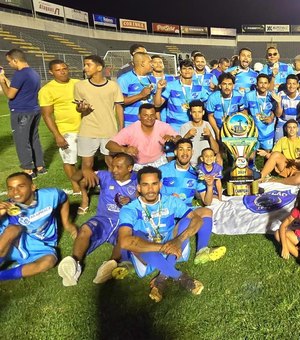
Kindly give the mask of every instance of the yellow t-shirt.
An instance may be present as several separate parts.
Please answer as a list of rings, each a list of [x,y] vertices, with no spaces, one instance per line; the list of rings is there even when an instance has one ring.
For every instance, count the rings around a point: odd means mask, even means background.
[[[278,151],[282,153],[289,160],[294,160],[298,157],[297,153],[300,154],[300,141],[300,137],[298,137],[294,139],[290,139],[286,137],[281,137],[278,141],[274,146],[272,151]],[[299,150],[295,150],[298,149],[299,149]]]
[[[40,107],[47,106],[54,106],[54,119],[60,133],[63,135],[66,133],[78,133],[81,121],[81,114],[76,111],[76,104],[72,103],[74,99],[74,85],[80,80],[74,79],[70,79],[68,83],[59,83],[53,79],[41,88],[38,95],[39,103]]]
[[[117,132],[117,122],[115,112],[115,104],[120,104],[124,101],[122,92],[121,92],[120,88],[116,82],[108,80],[102,85],[95,85],[90,82],[88,78],[79,82],[75,85],[74,94],[75,99],[80,100],[84,100],[91,105],[94,110],[88,115],[83,117],[80,128],[79,136],[93,138],[112,138]]]

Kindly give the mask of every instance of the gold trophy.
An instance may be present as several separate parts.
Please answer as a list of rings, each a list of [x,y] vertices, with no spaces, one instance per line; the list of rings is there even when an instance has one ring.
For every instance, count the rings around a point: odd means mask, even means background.
[[[252,117],[244,113],[239,112],[229,116],[224,119],[221,131],[221,140],[226,147],[233,158],[234,162],[230,175],[229,181],[227,183],[227,194],[230,196],[241,196],[254,194],[258,194],[258,184],[253,177],[253,171],[248,166],[248,162],[249,158],[252,153],[257,142],[258,132]]]

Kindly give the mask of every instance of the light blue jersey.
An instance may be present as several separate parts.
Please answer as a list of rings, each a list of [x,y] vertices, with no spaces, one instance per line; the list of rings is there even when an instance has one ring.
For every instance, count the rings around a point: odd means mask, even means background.
[[[173,233],[177,219],[180,219],[188,215],[191,210],[187,205],[178,198],[161,194],[159,201],[154,204],[144,204],[141,199],[136,199],[125,206],[122,207],[120,213],[120,228],[123,226],[129,227],[133,229],[133,231],[139,231],[146,235],[147,239],[152,242],[154,241],[158,234],[161,236],[161,243],[165,243],[169,240],[173,239],[174,237]],[[151,224],[151,218],[153,222]]]
[[[256,90],[250,92],[246,94],[245,99],[245,107],[248,111],[248,113],[252,116],[256,126],[258,130],[258,138],[259,144],[259,148],[262,148],[266,150],[271,150],[273,146],[273,142],[275,133],[275,120],[269,124],[262,121],[265,116],[270,117],[275,110],[275,102],[269,91],[266,96],[260,96]]]
[[[156,93],[157,87],[157,82],[162,79],[166,80],[167,82],[168,83],[173,81],[177,79],[177,77],[172,75],[164,74],[164,76],[162,77],[156,77],[153,75],[151,75],[149,76],[152,84],[154,84],[154,93]],[[167,110],[167,102],[165,102],[160,108],[160,120],[164,122],[166,122]]]
[[[118,83],[125,98],[126,97],[130,97],[139,94],[144,88],[148,86],[153,85],[149,76],[140,76],[136,75],[134,71],[132,70],[128,72],[121,75],[117,80]],[[153,91],[146,99],[137,101],[129,105],[125,105],[124,112],[124,125],[125,127],[130,125],[134,122],[138,120],[138,113],[140,105],[144,103],[153,103]]]
[[[204,74],[194,74],[193,78],[193,82],[196,84],[203,86],[203,87],[208,93],[212,93],[213,91],[211,88],[211,84],[212,84],[216,86],[218,85],[218,81],[215,75],[209,72],[205,72]]]
[[[206,186],[202,181],[198,181],[198,175],[196,170],[191,167],[187,170],[180,170],[176,168],[176,161],[174,160],[158,168],[162,171],[162,181],[163,185],[162,189],[162,193],[170,195],[177,194],[181,200],[183,200],[187,205],[192,206],[192,201],[195,196],[196,192],[201,192],[206,191]]]
[[[243,96],[240,92],[233,90],[231,98],[225,98],[222,96],[221,91],[217,91],[211,94],[208,99],[206,107],[208,114],[213,114],[217,125],[220,130],[223,124],[223,119],[227,116],[244,110],[244,101]]]
[[[239,92],[243,94],[249,92],[254,89],[257,81],[256,80],[258,73],[253,70],[249,68],[246,70],[244,70],[237,66],[236,66],[229,68],[226,72],[231,73],[229,72],[235,71],[238,67],[239,71],[235,76],[235,82],[234,89]]]
[[[278,66],[279,71],[277,75],[276,74],[274,82],[275,86],[275,89],[279,89],[278,88],[280,84],[284,84],[286,81],[287,76],[290,74],[294,74],[294,72],[291,66],[287,64],[280,62],[278,62],[279,68]],[[266,74],[270,76],[272,75],[273,69],[274,68],[267,64],[266,63],[260,73]]]
[[[67,200],[67,195],[61,190],[54,188],[45,188],[35,191],[35,198],[31,205],[27,207],[22,207],[19,215],[15,216],[8,216],[9,224],[24,226],[26,233],[30,235],[30,237],[41,241],[45,244],[51,246],[56,246],[58,237],[57,232],[57,215],[58,207]]]
[[[191,101],[196,100],[200,100],[206,102],[208,98],[209,94],[202,86],[198,84],[192,83],[192,85],[183,85],[180,80],[175,80],[175,81],[168,83],[166,87],[162,93],[162,97],[167,101],[167,115],[166,122],[169,123],[178,133],[181,126],[182,125],[190,120],[190,117],[188,111],[188,105]]]

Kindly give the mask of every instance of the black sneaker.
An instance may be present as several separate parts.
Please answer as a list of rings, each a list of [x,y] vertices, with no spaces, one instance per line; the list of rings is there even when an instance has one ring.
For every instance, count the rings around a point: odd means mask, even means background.
[[[30,176],[31,176],[32,179],[36,179],[37,178],[37,174],[33,171],[31,172],[24,172],[26,173]]]
[[[37,171],[37,175],[42,175],[47,174],[48,170],[44,167],[42,169],[38,170]]]

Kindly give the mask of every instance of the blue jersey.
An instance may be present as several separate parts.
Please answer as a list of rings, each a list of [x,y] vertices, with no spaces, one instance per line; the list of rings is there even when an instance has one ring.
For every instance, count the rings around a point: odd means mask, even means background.
[[[232,72],[238,68],[241,70],[236,74],[235,79],[235,83],[234,88],[235,90],[240,92],[240,93],[244,94],[254,89],[257,81],[256,79],[258,74],[253,70],[249,68],[246,70],[241,69],[237,66],[228,69],[226,72]]]
[[[119,218],[120,206],[118,203],[118,195],[125,196],[129,197],[132,200],[136,198],[136,185],[137,187],[136,173],[132,173],[131,179],[123,183],[116,181],[113,177],[112,173],[108,171],[98,171],[97,175],[100,181],[100,185],[101,191],[99,197],[96,216],[100,218],[110,227],[117,225],[118,220]]]
[[[294,72],[291,66],[287,64],[279,62],[278,63],[278,69],[279,71],[274,80],[275,88],[278,88],[279,85],[285,83],[286,81],[287,76],[290,74],[294,74]],[[269,66],[271,65],[266,64],[263,68],[260,73],[262,74],[272,75],[273,71],[273,67]]]
[[[283,110],[282,117],[281,115],[280,120],[287,121],[290,119],[294,119],[296,120],[298,114],[297,109],[300,104],[300,95],[298,91],[297,90],[295,98],[291,98],[283,91],[282,90],[279,94],[281,95],[281,103]]]
[[[166,87],[162,93],[162,97],[167,101],[167,117],[166,122],[169,123],[178,133],[181,125],[191,120],[188,112],[188,104],[193,100],[200,100],[206,102],[208,98],[208,93],[202,86],[198,84],[192,83],[192,85],[183,85],[179,79],[172,82],[168,83]]]
[[[34,200],[30,206],[22,208],[20,213],[16,216],[8,216],[9,224],[17,225],[21,225],[25,227],[26,233],[30,235],[30,237],[43,241],[46,245],[55,246],[57,243],[57,221],[56,214],[60,205],[64,203],[67,199],[67,195],[61,190],[54,188],[44,188],[36,191]]]
[[[36,71],[30,67],[26,67],[22,69],[15,71],[11,81],[10,87],[17,89],[19,89],[14,99],[9,99],[9,107],[11,112],[22,113],[29,113],[34,112],[39,110],[38,99],[38,92],[40,88],[40,77]]]
[[[173,81],[177,79],[177,77],[172,75],[164,74],[164,76],[162,77],[156,77],[153,75],[151,75],[149,76],[152,84],[154,84],[154,93],[156,93],[157,87],[157,82],[162,79],[166,80],[167,82],[168,83]],[[160,112],[160,120],[164,122],[166,122],[167,112],[167,102],[166,102],[159,108]]]
[[[117,80],[118,83],[125,98],[126,97],[130,97],[138,94],[146,87],[152,85],[151,80],[149,76],[137,76],[133,70],[128,72],[121,75]],[[124,110],[124,125],[125,127],[130,125],[134,122],[138,120],[138,113],[140,105],[144,103],[153,103],[153,90],[152,93],[145,99],[137,101],[129,105],[125,105]]]
[[[211,94],[207,102],[206,109],[209,114],[213,114],[217,125],[220,130],[223,124],[223,119],[227,116],[244,110],[244,101],[243,96],[240,92],[233,90],[231,98],[224,98],[221,93],[221,91],[217,91]]]
[[[212,93],[213,91],[211,88],[211,83],[216,86],[218,85],[218,81],[215,75],[209,72],[205,72],[204,74],[194,74],[193,78],[193,82],[196,84],[203,86],[203,87],[208,93]]]
[[[213,163],[213,167],[211,171],[209,171],[205,168],[205,164],[204,163],[200,163],[197,167],[198,171],[198,177],[206,188],[206,183],[204,179],[202,179],[200,178],[206,175],[210,175],[215,177],[215,179],[221,179],[223,178],[222,173],[223,168],[220,164],[216,163]],[[214,180],[213,190],[213,194],[217,196],[218,195],[218,191]]]
[[[264,116],[271,116],[275,109],[275,102],[269,91],[266,96],[259,96],[256,90],[250,92],[246,94],[245,99],[245,107],[248,111],[248,112],[253,118],[259,134],[258,139],[260,141],[268,140],[274,138],[275,132],[275,120],[269,124],[264,123],[263,120]]]
[[[175,160],[159,167],[162,173],[162,181],[163,185],[162,189],[162,193],[170,195],[174,194],[178,194],[179,198],[183,200],[187,205],[191,206],[194,197],[196,192],[201,192],[206,190],[206,186],[200,181],[198,181],[198,175],[195,169],[191,167],[187,170],[178,170],[176,167],[176,162]]]
[[[153,242],[159,234],[161,237],[161,242],[165,243],[169,240],[174,238],[173,234],[177,219],[180,219],[188,215],[191,210],[187,205],[178,198],[165,195],[161,195],[159,201],[154,204],[146,204],[139,198],[122,207],[120,213],[120,227],[124,226],[130,227],[135,231],[139,231],[146,235],[149,241]]]

